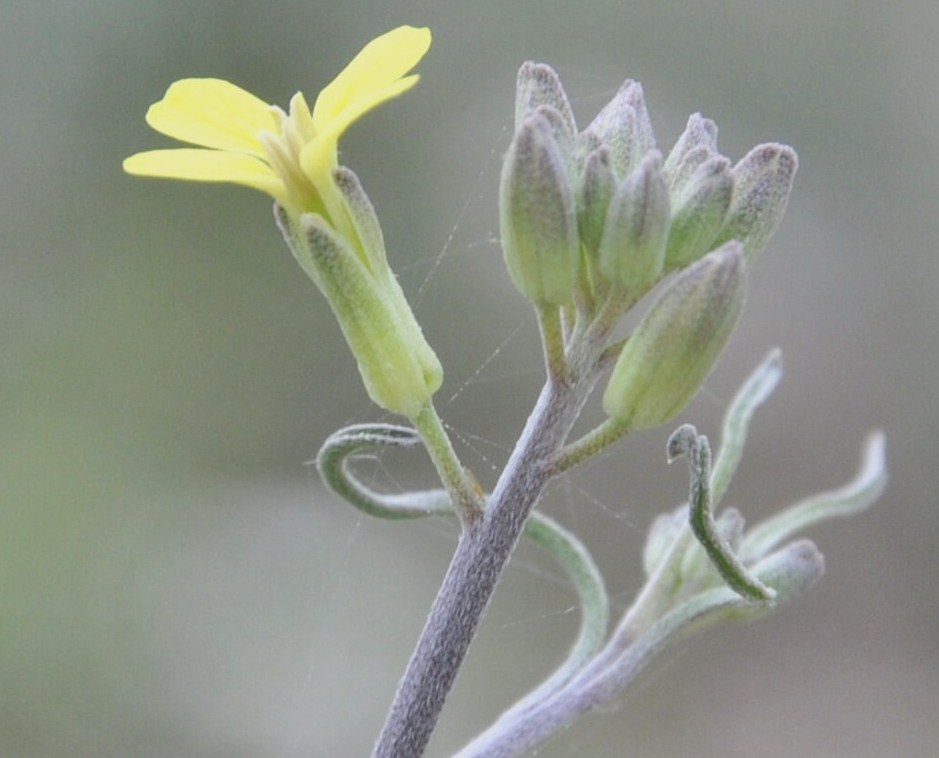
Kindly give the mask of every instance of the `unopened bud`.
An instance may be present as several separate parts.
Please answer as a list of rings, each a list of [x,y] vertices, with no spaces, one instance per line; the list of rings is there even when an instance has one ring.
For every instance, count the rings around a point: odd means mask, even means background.
[[[682,268],[696,260],[713,248],[713,243],[722,227],[731,201],[733,186],[729,160],[721,156],[714,156],[701,165],[677,196],[672,195],[672,211],[665,257],[665,269]]]
[[[614,97],[600,112],[587,129],[600,137],[602,143],[609,147],[614,168],[620,178],[628,175],[648,152],[655,147],[655,140],[641,85],[635,81],[627,80]]]
[[[539,305],[563,305],[571,300],[580,260],[576,212],[564,157],[557,143],[551,123],[539,110],[525,118],[514,138],[503,165],[500,193],[500,215],[503,251],[511,279],[526,298]]]
[[[515,118],[515,129],[519,128],[526,117],[542,106],[548,106],[558,113],[572,136],[576,133],[576,125],[572,109],[557,73],[548,65],[528,61],[521,66],[517,75]]]
[[[669,194],[661,167],[661,155],[653,149],[642,161],[633,173],[622,182],[610,204],[598,255],[600,272],[606,280],[636,295],[643,293],[656,281],[662,271],[669,225]]]
[[[702,258],[679,273],[651,308],[627,342],[618,358],[603,397],[603,406],[607,415],[636,430],[662,424],[674,417],[691,399],[709,373],[730,336],[742,308],[746,283],[742,246],[732,241]]]
[[[690,176],[707,158],[717,154],[717,126],[712,120],[702,117],[700,113],[690,115],[685,129],[665,161],[664,170],[669,180],[670,186],[674,191],[682,176]]]
[[[733,167],[734,190],[727,217],[717,238],[716,245],[735,238],[741,242],[746,252],[747,261],[751,261],[763,251],[774,233],[784,214],[791,190],[798,163],[796,153],[791,147],[773,143],[758,145]]]
[[[589,154],[585,162],[578,204],[578,218],[581,241],[589,254],[595,254],[599,248],[603,233],[609,207],[616,190],[616,181],[611,164],[608,147],[600,147]]]

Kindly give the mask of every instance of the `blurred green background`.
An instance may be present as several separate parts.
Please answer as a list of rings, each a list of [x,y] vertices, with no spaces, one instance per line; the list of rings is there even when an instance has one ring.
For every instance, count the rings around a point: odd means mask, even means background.
[[[939,754],[939,550],[937,432],[939,175],[939,18],[933,0],[749,2],[255,2],[171,0],[0,2],[0,252],[0,756],[360,756],[372,743],[455,541],[449,524],[373,524],[323,492],[308,463],[327,434],[346,423],[383,418],[369,405],[329,311],[282,246],[266,199],[250,190],[131,179],[119,170],[123,156],[170,143],[144,125],[145,110],[178,77],[219,75],[281,105],[299,88],[313,97],[367,40],[403,22],[431,26],[435,39],[418,88],[355,125],[343,143],[343,159],[359,173],[381,215],[393,264],[447,370],[439,406],[479,478],[491,484],[539,388],[542,373],[534,321],[504,273],[498,246],[496,195],[500,158],[509,141],[516,67],[526,58],[550,62],[561,75],[584,124],[627,77],[642,80],[660,142],[669,147],[693,110],[719,122],[722,151],[735,159],[760,140],[796,145],[802,164],[787,219],[753,275],[746,315],[719,368],[681,419],[716,437],[721,410],[745,375],[776,344],[787,356],[784,384],[756,419],[747,456],[728,498],[752,518],[852,477],[866,431],[879,426],[888,432],[891,485],[876,510],[812,533],[828,559],[828,576],[812,594],[768,621],[709,634],[656,667],[618,708],[583,720],[538,752],[543,756],[926,756]],[[512,564],[449,704],[429,754],[447,756],[561,656],[577,622],[570,587],[544,557],[523,547]],[[639,584],[642,535],[655,514],[682,501],[686,486],[684,467],[665,468],[665,428],[635,437],[554,486],[543,507],[580,533],[597,555],[619,610]],[[392,486],[430,482],[420,456],[386,456],[365,472]]]

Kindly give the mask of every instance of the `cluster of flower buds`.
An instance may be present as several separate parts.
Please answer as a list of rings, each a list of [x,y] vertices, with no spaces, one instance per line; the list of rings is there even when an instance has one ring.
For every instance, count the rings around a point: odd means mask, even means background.
[[[500,202],[503,251],[512,280],[523,295],[539,308],[559,307],[576,320],[587,322],[618,308],[620,315],[663,279],[674,273],[659,299],[622,351],[603,402],[608,414],[637,429],[665,422],[685,405],[709,371],[733,329],[743,301],[746,265],[763,251],[784,213],[798,162],[795,153],[788,145],[760,144],[735,165],[717,151],[715,123],[696,114],[691,116],[685,130],[666,158],[657,148],[641,85],[629,79],[586,128],[578,132],[570,103],[555,72],[548,65],[524,63],[518,75],[514,137],[503,165]]]

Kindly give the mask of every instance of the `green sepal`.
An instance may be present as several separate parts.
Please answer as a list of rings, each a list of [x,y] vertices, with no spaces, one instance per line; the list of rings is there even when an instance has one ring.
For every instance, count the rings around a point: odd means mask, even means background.
[[[381,227],[376,213],[356,174],[346,167],[340,166],[332,172],[334,180],[345,201],[345,207],[359,240],[359,247],[364,253],[364,261],[396,311],[400,328],[410,343],[430,385],[440,386],[443,374],[439,360],[433,350],[427,342],[397,279],[388,264]]]
[[[427,355],[433,355],[415,322],[410,324],[400,318],[396,297],[404,298],[399,288],[389,286],[375,277],[345,239],[337,234],[319,214],[302,214],[297,229],[287,240],[298,261],[311,277],[327,300],[356,359],[363,382],[370,397],[378,406],[412,419],[423,409],[442,382],[442,370],[434,355],[433,365],[427,365]]]
[[[362,260],[374,275],[388,268],[386,252],[381,228],[375,209],[355,173],[345,166],[340,166],[332,171],[333,181],[344,201],[343,208],[358,238],[351,246],[363,252]]]

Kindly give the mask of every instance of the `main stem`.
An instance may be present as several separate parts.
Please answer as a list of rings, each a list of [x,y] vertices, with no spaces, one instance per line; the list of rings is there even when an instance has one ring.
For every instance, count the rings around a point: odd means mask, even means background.
[[[473,529],[464,530],[419,640],[400,683],[384,726],[374,749],[373,758],[417,758],[422,755],[464,658],[501,575],[518,541],[526,520],[551,476],[547,463],[566,439],[596,379],[596,365],[603,334],[582,342],[583,354],[571,361],[573,371],[569,382],[559,383],[548,381],[492,494],[481,521]]]

